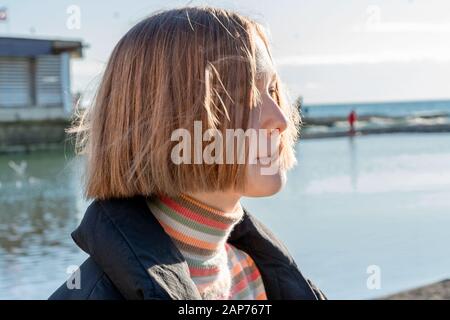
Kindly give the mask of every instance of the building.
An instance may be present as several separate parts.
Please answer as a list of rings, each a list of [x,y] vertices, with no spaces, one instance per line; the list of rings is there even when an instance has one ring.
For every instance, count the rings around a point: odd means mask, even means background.
[[[40,132],[39,125],[47,125],[53,121],[54,126],[57,122],[61,127],[71,117],[73,106],[70,83],[70,59],[82,57],[83,43],[79,41],[40,39],[0,37],[0,152],[6,146],[27,146],[31,144],[44,143],[48,140],[53,142],[64,137],[56,134],[55,127],[51,128],[53,133],[40,138],[21,133],[22,127],[37,125],[36,131]],[[14,133],[18,133],[23,138],[18,139]],[[12,124],[16,124],[16,130]]]
[[[70,89],[70,59],[82,57],[82,43],[77,41],[13,38],[0,37],[0,120],[5,120],[13,116],[23,119],[53,117],[57,115],[63,117],[69,115],[72,109],[72,101]]]

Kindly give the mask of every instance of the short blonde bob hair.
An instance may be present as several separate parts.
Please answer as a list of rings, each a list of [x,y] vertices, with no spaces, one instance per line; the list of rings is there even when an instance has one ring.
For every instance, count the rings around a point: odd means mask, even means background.
[[[86,155],[85,198],[103,199],[117,197],[147,196],[156,193],[171,195],[198,191],[241,190],[245,187],[246,164],[174,164],[169,156],[176,142],[170,140],[171,134],[175,129],[184,128],[192,132],[194,121],[202,121],[203,130],[214,128],[220,130],[241,128],[247,130],[250,110],[258,103],[258,92],[256,85],[255,37],[260,35],[270,55],[268,39],[261,25],[237,13],[227,10],[208,7],[189,7],[158,12],[138,23],[121,38],[111,54],[93,104],[82,113],[68,132],[76,134],[76,152]],[[298,135],[299,116],[296,110],[287,104],[277,75],[274,98],[289,120],[288,128],[281,134],[281,165],[288,169],[295,163],[294,142]]]

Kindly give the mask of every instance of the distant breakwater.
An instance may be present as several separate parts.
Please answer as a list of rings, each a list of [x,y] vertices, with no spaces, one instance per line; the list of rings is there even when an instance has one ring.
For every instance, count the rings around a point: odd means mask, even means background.
[[[355,130],[354,134],[351,133],[346,118],[340,117],[306,118],[302,118],[302,123],[300,137],[306,139],[317,138],[341,137],[359,135],[399,133],[427,133],[450,132],[450,118],[445,115],[435,115],[429,116],[391,117],[373,116],[363,116],[359,117],[355,125]]]

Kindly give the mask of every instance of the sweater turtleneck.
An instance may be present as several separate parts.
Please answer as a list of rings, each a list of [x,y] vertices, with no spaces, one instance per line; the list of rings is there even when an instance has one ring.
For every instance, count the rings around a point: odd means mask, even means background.
[[[233,212],[225,212],[207,205],[185,194],[174,197],[170,197],[163,195],[154,195],[148,198],[147,203],[152,212],[184,257],[189,267],[191,278],[197,287],[203,299],[228,299],[232,300],[251,299],[267,299],[261,276],[254,262],[249,255],[228,243],[227,240],[235,225],[240,222],[244,215],[242,207],[239,202]]]

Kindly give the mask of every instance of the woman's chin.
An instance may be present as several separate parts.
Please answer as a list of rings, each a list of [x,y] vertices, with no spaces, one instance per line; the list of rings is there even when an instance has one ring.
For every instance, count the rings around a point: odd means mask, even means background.
[[[260,175],[249,176],[246,191],[244,196],[251,197],[266,197],[271,196],[279,192],[284,186],[286,182],[286,174],[284,170],[280,170],[275,173],[270,175]]]

